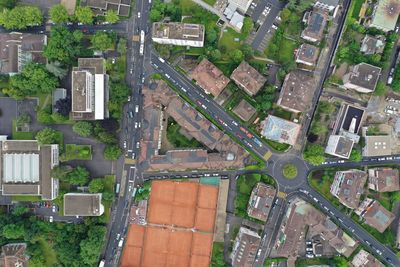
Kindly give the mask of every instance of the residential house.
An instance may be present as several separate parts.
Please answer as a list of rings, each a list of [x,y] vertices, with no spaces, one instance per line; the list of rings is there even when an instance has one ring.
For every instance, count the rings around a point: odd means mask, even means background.
[[[296,63],[303,64],[309,66],[315,66],[318,60],[319,54],[319,48],[315,46],[304,43],[299,48],[296,53]]]
[[[105,15],[107,11],[112,10],[114,10],[118,15],[128,17],[129,15],[130,10],[131,2],[130,0],[81,0],[80,3],[81,6],[88,6],[93,10],[94,14],[99,15]]]
[[[248,94],[252,96],[256,95],[265,83],[268,80],[262,75],[254,68],[245,61],[242,61],[238,67],[232,73],[230,78],[242,89]]]
[[[243,16],[241,12],[238,12],[238,10],[237,6],[233,3],[227,5],[223,13],[226,18],[231,26],[235,31],[240,32],[243,26],[244,20],[244,14]]]
[[[272,187],[263,183],[258,183],[253,189],[249,201],[247,209],[247,213],[250,217],[266,222],[270,211],[272,207],[274,198],[275,198],[276,192],[275,188]]]
[[[330,191],[332,195],[339,199],[342,204],[351,209],[355,209],[359,206],[360,198],[364,191],[364,186],[367,179],[367,173],[363,171],[355,169],[344,171],[337,171],[335,175],[333,183],[331,185]]]
[[[206,59],[203,59],[190,74],[190,78],[195,80],[196,82],[206,93],[211,94],[215,97],[217,97],[227,85],[229,82],[229,78],[226,77],[216,66]]]
[[[157,43],[181,46],[202,47],[204,46],[204,40],[205,30],[204,25],[198,24],[191,24],[174,22],[166,23],[157,22],[153,23],[152,36],[152,40]]]
[[[363,249],[362,249],[354,256],[351,262],[351,266],[354,267],[384,267],[385,265],[383,264],[376,258],[374,256]]]
[[[233,112],[240,118],[245,121],[249,121],[257,111],[256,108],[251,105],[247,100],[243,98],[236,107],[232,109],[232,113]]]
[[[350,71],[343,76],[343,86],[347,89],[352,89],[357,91],[361,93],[372,93],[375,89],[381,73],[381,68],[365,63],[360,63],[350,68]]]
[[[400,190],[399,179],[399,171],[400,170],[391,168],[385,167],[381,167],[377,168],[372,168],[368,170],[368,185],[369,189],[379,192],[393,192],[398,191]]]
[[[52,169],[59,164],[59,160],[58,156],[59,152],[57,144],[45,145],[41,145],[35,140],[6,140],[6,136],[0,136],[0,157],[1,167],[0,176],[1,178],[0,183],[2,195],[9,196],[40,196],[44,200],[53,200],[58,196],[59,184],[58,179],[53,178],[51,174]]]
[[[310,12],[306,12],[303,18],[303,22],[307,25],[305,29],[301,32],[301,37],[306,40],[314,43],[319,42],[323,39],[324,34],[324,30],[327,24],[328,16],[323,10],[314,10]]]
[[[387,210],[377,201],[370,198],[366,198],[361,204],[359,208],[356,210],[356,214],[360,216],[360,217],[364,219],[366,224],[376,229],[382,234],[386,229],[392,223],[395,218],[395,215]]]
[[[27,247],[27,243],[8,243],[10,244],[3,245],[1,250],[0,259],[0,266],[3,267],[28,267],[29,257],[26,252]]]
[[[344,136],[338,135],[330,135],[327,145],[325,149],[325,153],[338,157],[346,159],[349,159],[354,143],[354,141]]]
[[[78,58],[78,67],[74,67],[72,71],[72,102],[71,117],[75,120],[102,120],[108,118],[109,114],[108,109],[108,101],[109,97],[108,86],[108,76],[106,73],[105,60],[102,58]]]
[[[382,54],[385,46],[385,36],[380,35],[378,36],[371,36],[367,34],[363,39],[361,44],[361,48],[360,51],[366,55],[381,54]]]
[[[35,34],[27,33],[11,32],[9,33],[0,33],[0,73],[3,74],[10,74],[10,75],[19,73],[23,68],[26,64],[32,62],[45,64],[47,61],[43,54],[44,47],[47,45],[47,36],[44,34]]]
[[[359,130],[364,118],[365,110],[361,108],[345,103],[342,103],[337,116],[332,134],[337,135],[343,136],[348,139],[351,139],[354,143],[358,143],[360,138],[358,134]]]
[[[255,259],[257,252],[259,246],[261,241],[261,237],[255,232],[251,230],[244,227],[240,227],[239,232],[235,239],[231,255],[232,263],[232,267],[249,267],[253,266],[253,263]]]
[[[261,131],[261,135],[268,139],[281,143],[285,143],[293,146],[296,142],[301,129],[301,125],[295,123],[272,115],[269,115],[261,124],[262,129]]]
[[[378,0],[375,6],[373,11],[372,18],[369,24],[369,27],[374,27],[384,31],[385,32],[393,31],[395,29],[396,25],[400,12],[400,2],[397,0]]]
[[[101,216],[104,212],[104,207],[101,202],[102,198],[102,193],[68,193],[64,195],[64,216]]]
[[[315,84],[314,77],[307,72],[299,70],[295,70],[286,75],[285,79],[283,83],[279,97],[277,101],[277,105],[291,112],[298,113],[307,111],[311,103],[315,89]]]

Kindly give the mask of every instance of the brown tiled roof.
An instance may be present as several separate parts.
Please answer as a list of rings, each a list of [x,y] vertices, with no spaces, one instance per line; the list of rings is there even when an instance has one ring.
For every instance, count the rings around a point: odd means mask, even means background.
[[[239,103],[232,111],[237,115],[243,120],[246,121],[250,120],[252,116],[256,113],[256,108],[255,108],[249,103],[244,99],[242,99]]]
[[[364,191],[363,189],[367,178],[367,173],[363,171],[357,170],[350,170],[346,171],[340,171],[336,172],[334,180],[331,186],[331,193],[339,199],[341,203],[350,208],[354,209],[358,207],[361,195]]]
[[[29,256],[25,254],[27,246],[26,243],[11,243],[4,245],[2,248],[2,252],[0,256],[0,266],[3,267],[27,267],[28,265]]]
[[[234,70],[230,78],[241,88],[245,90],[248,94],[253,95],[257,94],[258,92],[262,87],[266,81],[267,79],[245,61],[242,61],[240,65]]]
[[[369,177],[368,182],[369,180],[369,188],[376,191],[381,192],[391,192],[398,191],[400,190],[399,179],[399,171],[398,169],[386,168],[374,168],[368,170]]]
[[[192,72],[189,76],[196,81],[199,86],[209,93],[210,93],[215,97],[217,97],[227,85],[229,83],[229,79],[214,65],[209,61],[207,59],[203,59]]]

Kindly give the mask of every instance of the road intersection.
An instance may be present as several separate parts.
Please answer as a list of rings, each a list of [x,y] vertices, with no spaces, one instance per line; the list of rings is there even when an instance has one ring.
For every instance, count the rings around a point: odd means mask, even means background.
[[[311,166],[302,159],[298,152],[278,153],[272,150],[264,143],[257,142],[257,137],[228,114],[212,99],[205,94],[203,90],[194,84],[185,76],[159,57],[151,48],[149,37],[150,22],[148,16],[151,4],[146,0],[137,0],[136,5],[136,14],[141,13],[140,17],[134,14],[127,24],[128,51],[127,66],[127,80],[132,89],[132,100],[124,108],[124,114],[134,110],[136,106],[142,107],[143,100],[142,95],[143,78],[149,75],[148,71],[152,68],[163,76],[181,96],[187,99],[224,131],[248,150],[255,154],[266,162],[266,168],[262,170],[243,170],[233,171],[236,175],[255,172],[268,174],[276,180],[279,191],[284,192],[287,198],[279,198],[280,209],[273,219],[278,226],[282,220],[284,211],[289,200],[296,196],[300,196],[307,199],[330,217],[344,229],[349,230],[352,236],[385,262],[395,266],[400,266],[400,262],[396,255],[388,248],[380,243],[365,230],[340,211],[309,185],[307,179],[310,172],[314,170],[335,167],[351,168],[375,164],[400,163],[400,157],[381,161],[376,158],[365,159],[361,162],[343,162],[333,161],[327,164],[315,167]],[[117,266],[121,250],[118,246],[118,240],[114,237],[120,234],[124,236],[127,230],[128,215],[132,197],[129,188],[138,186],[148,179],[163,179],[181,177],[198,177],[205,174],[191,172],[147,174],[143,172],[138,164],[126,164],[122,158],[118,163],[117,181],[123,188],[113,208],[112,218],[109,228],[109,239],[104,255],[106,266]],[[142,108],[131,118],[127,115],[123,118],[122,127],[128,131],[122,131],[121,142],[127,141],[127,156],[133,158],[132,153],[138,154],[140,150],[137,144],[141,137],[140,128],[134,127],[136,123],[142,122],[143,116]],[[317,95],[312,105],[316,105],[332,60],[343,24],[339,28],[339,32],[335,34],[334,42],[321,79]],[[268,255],[274,240],[274,234],[262,241],[261,251],[261,257],[254,265],[259,267]],[[282,168],[285,163],[292,163],[298,168],[298,176],[294,179],[290,180],[283,177]],[[133,35],[138,35],[141,30],[145,31],[147,38],[143,57],[139,52],[139,43],[132,41]],[[231,171],[218,171],[222,175],[229,175]],[[345,1],[345,9],[350,1]]]

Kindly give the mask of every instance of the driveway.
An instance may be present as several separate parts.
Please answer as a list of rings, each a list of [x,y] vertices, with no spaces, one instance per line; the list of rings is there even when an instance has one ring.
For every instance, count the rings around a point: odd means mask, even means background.
[[[12,122],[17,116],[17,101],[11,98],[0,97],[0,135],[7,135],[11,138],[12,130]]]

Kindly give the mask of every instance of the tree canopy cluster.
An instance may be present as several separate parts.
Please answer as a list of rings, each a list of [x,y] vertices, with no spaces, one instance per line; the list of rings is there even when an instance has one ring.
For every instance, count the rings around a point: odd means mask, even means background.
[[[95,50],[105,51],[109,49],[114,47],[116,40],[116,36],[117,35],[106,32],[97,31],[92,37],[91,40],[92,45]]]
[[[317,165],[321,165],[326,159],[324,154],[325,152],[324,147],[320,146],[322,145],[314,144],[310,144],[312,145],[307,145],[303,155],[304,159],[311,164],[317,166]]]
[[[42,24],[43,18],[42,13],[38,7],[32,6],[17,6],[11,9],[4,9],[0,14],[0,25],[7,29],[25,29],[30,26],[33,26]]]
[[[10,84],[11,88],[4,90],[4,93],[8,94],[8,95],[17,99],[21,99],[27,96],[29,96],[46,93],[50,93],[60,84],[57,78],[47,70],[45,66],[40,64],[34,63],[30,63],[25,65],[21,72],[21,73],[14,75],[10,77]]]
[[[150,11],[150,18],[152,22],[156,22],[167,16],[171,18],[171,21],[176,22],[180,22],[181,20],[182,15],[182,11],[179,4],[179,1],[175,1],[170,3],[166,3],[162,2],[159,0],[155,0]]]
[[[15,206],[10,213],[0,213],[0,240],[1,244],[20,242],[26,242],[28,245],[28,252],[30,256],[29,266],[37,267],[48,266],[48,263],[63,266],[79,267],[82,266],[94,266],[98,261],[104,242],[106,227],[100,224],[97,218],[86,219],[85,223],[79,224],[55,223],[51,223],[42,220],[33,214],[29,213],[29,209],[23,206]],[[55,254],[57,263],[50,263],[48,258],[43,257],[50,252],[45,249],[51,249]]]

